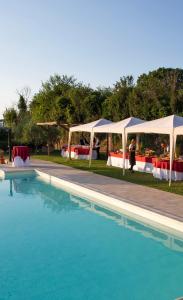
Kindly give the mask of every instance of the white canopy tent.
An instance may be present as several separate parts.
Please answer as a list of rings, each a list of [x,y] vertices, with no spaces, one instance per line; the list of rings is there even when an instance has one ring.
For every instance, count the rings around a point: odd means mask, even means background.
[[[92,154],[93,142],[93,132],[94,128],[96,128],[100,126],[112,123],[111,121],[104,119],[100,119],[89,123],[76,126],[72,127],[71,126],[69,130],[68,147],[69,153],[69,157],[70,159],[71,147],[71,143],[72,133],[75,132],[89,132],[90,134],[90,158],[89,162],[91,163]]]
[[[125,172],[125,161],[126,143],[126,128],[132,126],[146,122],[138,118],[131,117],[121,121],[105,125],[99,127],[95,127],[93,131],[95,133],[115,133],[120,134],[122,135],[122,139],[123,157],[123,175]]]
[[[177,135],[183,135],[183,126],[178,126],[180,127],[176,127],[174,131],[175,137],[176,139]]]
[[[168,134],[170,138],[170,161],[169,180],[169,185],[171,184],[172,172],[173,156],[175,148],[176,139],[175,138],[175,133],[182,124],[183,127],[183,117],[181,117],[174,115],[158,119],[152,121],[148,121],[142,124],[137,125],[133,126],[127,128],[126,132],[127,134],[132,133],[147,133],[164,134]]]

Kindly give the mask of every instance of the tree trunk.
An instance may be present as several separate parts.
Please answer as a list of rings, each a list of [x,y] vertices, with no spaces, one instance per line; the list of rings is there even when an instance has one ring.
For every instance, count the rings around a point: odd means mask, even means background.
[[[47,146],[48,150],[48,157],[50,154],[50,146],[49,142]]]

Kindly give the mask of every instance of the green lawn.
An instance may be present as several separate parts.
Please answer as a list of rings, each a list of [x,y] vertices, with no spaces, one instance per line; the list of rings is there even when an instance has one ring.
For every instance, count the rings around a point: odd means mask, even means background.
[[[81,160],[68,160],[59,156],[58,152],[53,154],[49,156],[45,155],[33,155],[32,157],[36,159],[40,159],[42,160],[54,162],[60,164],[71,166],[71,167],[89,171],[94,173],[99,174],[110,177],[119,179],[142,185],[147,186],[169,192],[178,194],[183,195],[183,181],[173,182],[172,183],[171,187],[168,186],[168,182],[163,180],[161,181],[156,179],[150,174],[138,172],[130,173],[127,169],[125,176],[123,176],[122,171],[122,169],[114,167],[110,167],[106,166],[106,160],[103,159],[99,160],[93,160],[92,163],[91,167],[89,169],[88,162],[89,161]]]

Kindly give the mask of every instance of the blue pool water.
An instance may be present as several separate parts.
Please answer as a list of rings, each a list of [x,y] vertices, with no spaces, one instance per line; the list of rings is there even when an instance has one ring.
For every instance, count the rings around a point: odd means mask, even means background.
[[[128,218],[105,209],[95,204],[70,194],[43,182],[38,178],[32,176],[25,178],[18,178],[14,177],[0,182],[0,300],[73,300],[152,300],[171,300],[183,295],[183,241],[173,236],[146,226]]]

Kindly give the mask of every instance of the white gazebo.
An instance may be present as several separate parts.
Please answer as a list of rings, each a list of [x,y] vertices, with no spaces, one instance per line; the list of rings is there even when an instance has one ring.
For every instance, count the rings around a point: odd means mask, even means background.
[[[70,127],[69,131],[68,146],[69,156],[70,158],[70,153],[71,143],[72,133],[75,132],[86,132],[90,133],[90,164],[91,162],[92,155],[93,141],[93,135],[94,137],[93,131],[94,129],[103,125],[109,124],[112,123],[112,122],[106,119],[100,119],[89,123],[76,126]]]
[[[121,121],[109,124],[104,125],[99,127],[95,127],[93,131],[93,133],[114,133],[121,134],[122,136],[122,140],[123,158],[123,175],[125,171],[125,161],[126,143],[126,129],[129,127],[139,124],[144,123],[145,121],[138,118],[132,117],[131,117]]]
[[[180,127],[176,127],[174,131],[175,141],[176,139],[178,134],[179,135],[183,135],[183,126],[178,126]]]
[[[152,121],[148,121],[144,123],[138,125],[132,126],[127,128],[126,131],[127,134],[134,133],[146,133],[148,134],[152,133],[159,134],[165,134],[169,135],[170,139],[170,159],[169,180],[169,185],[171,184],[172,174],[173,155],[175,150],[175,144],[176,142],[175,133],[178,132],[180,125],[182,128],[183,124],[183,117],[181,117],[174,115],[158,119]]]

